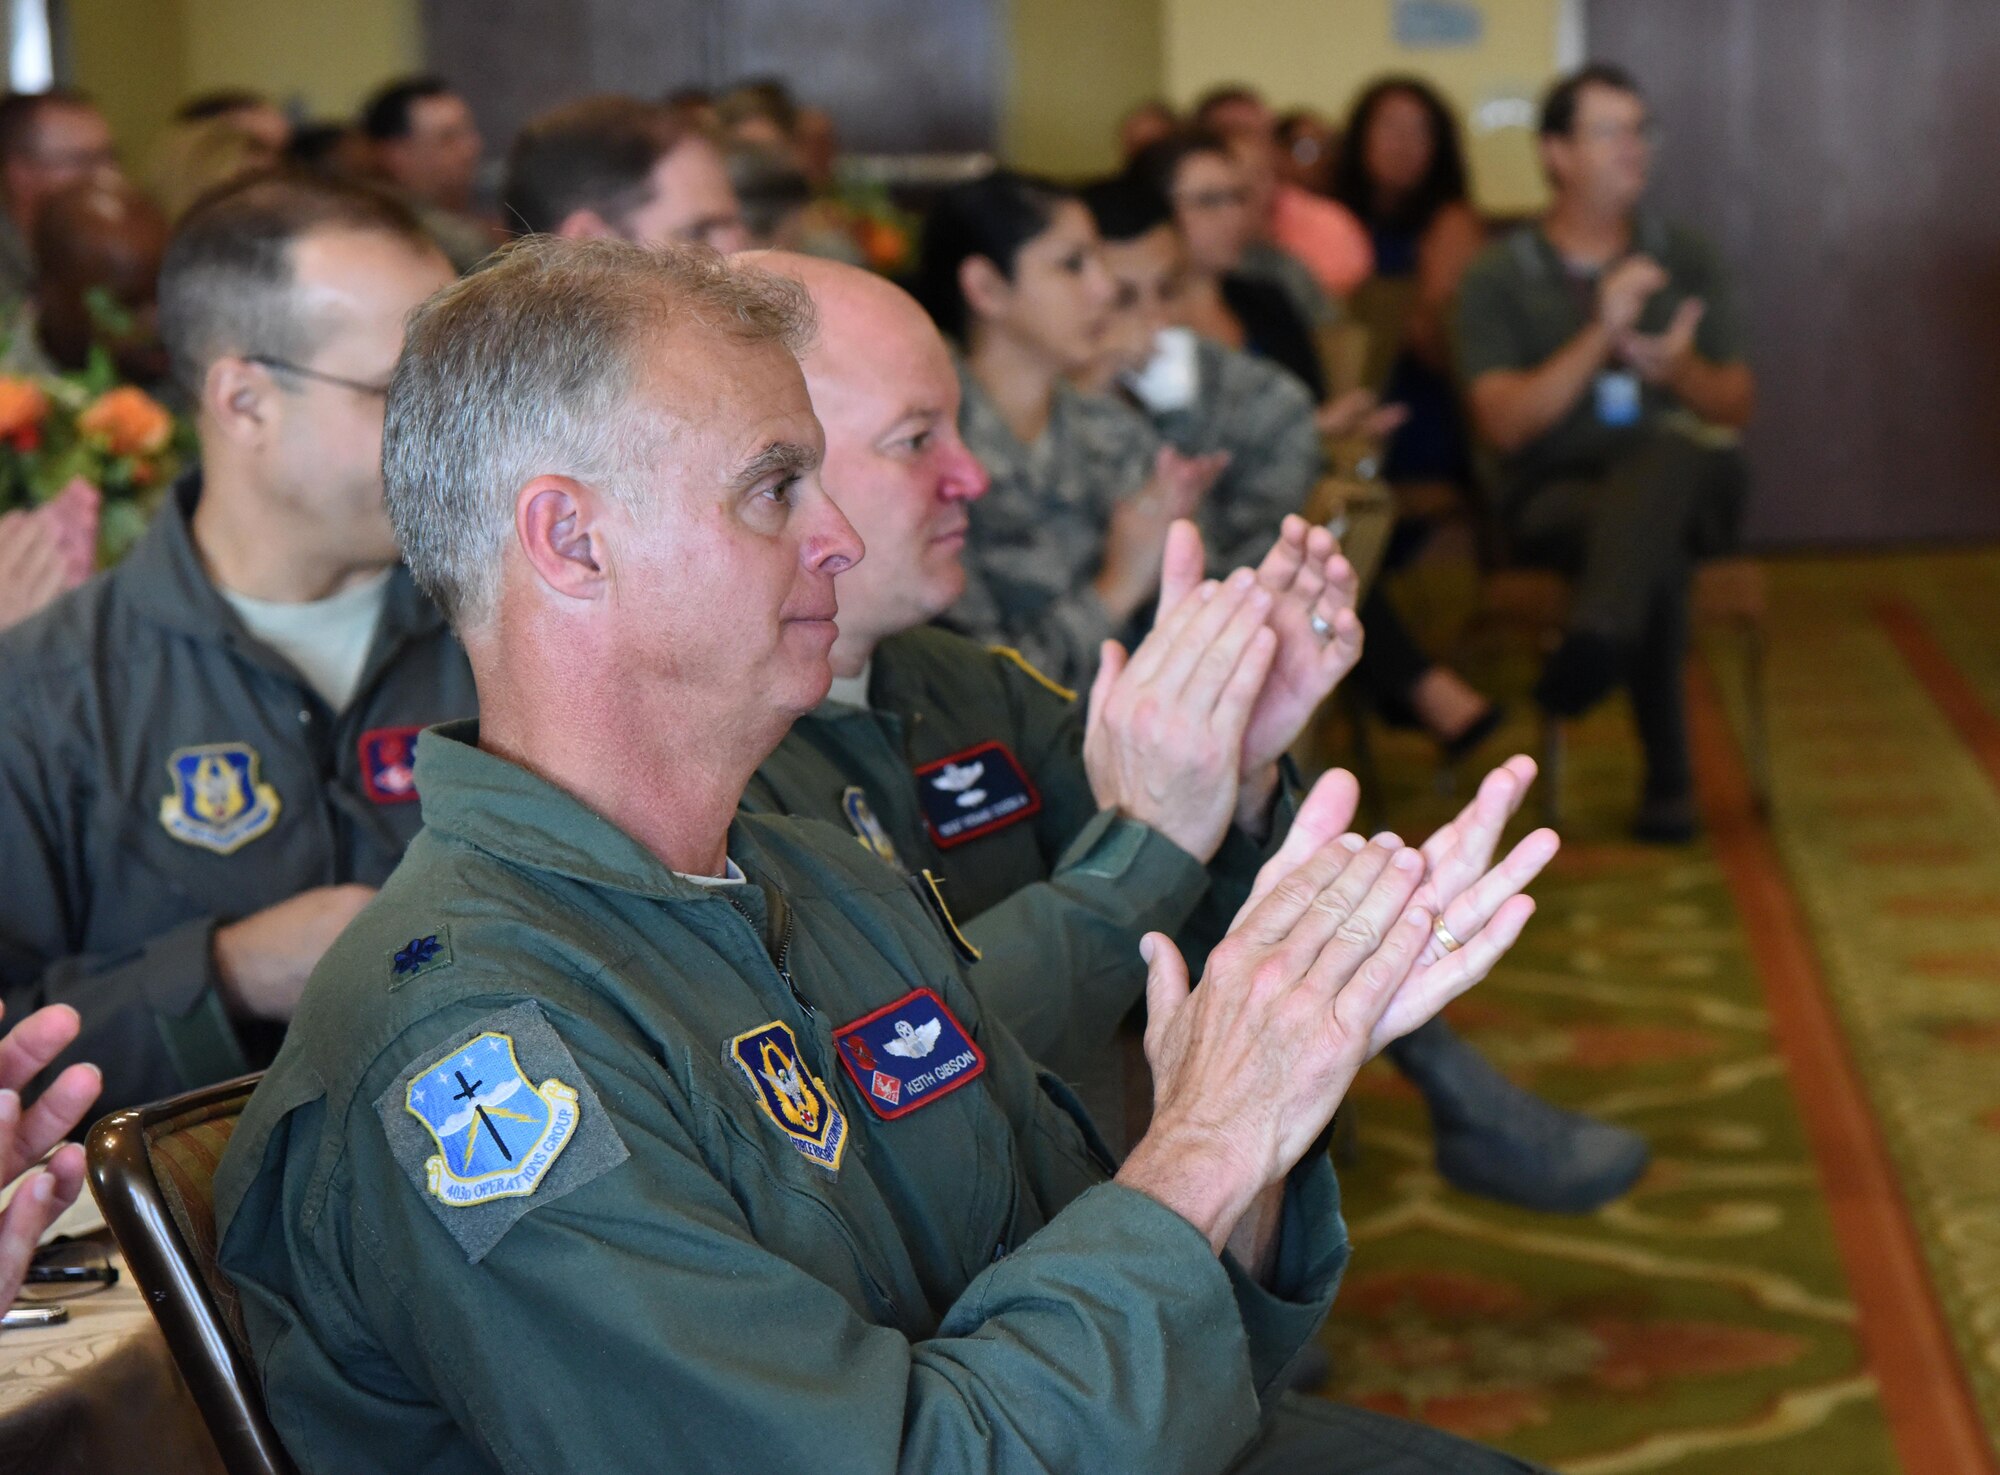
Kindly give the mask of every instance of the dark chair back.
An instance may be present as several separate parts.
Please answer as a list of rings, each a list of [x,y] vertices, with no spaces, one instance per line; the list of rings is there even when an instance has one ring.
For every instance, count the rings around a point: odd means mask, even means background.
[[[215,1169],[259,1076],[248,1076],[105,1117],[93,1127],[86,1142],[92,1191],[231,1475],[296,1475],[269,1421],[244,1337],[236,1294],[218,1270],[213,1188]]]

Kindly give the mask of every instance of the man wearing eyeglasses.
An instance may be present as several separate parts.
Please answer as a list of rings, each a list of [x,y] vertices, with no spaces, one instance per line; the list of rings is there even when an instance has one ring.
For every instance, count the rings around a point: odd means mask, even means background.
[[[1642,840],[1674,843],[1693,836],[1694,809],[1680,677],[1688,639],[1688,592],[1692,562],[1734,543],[1748,485],[1735,437],[1754,410],[1754,382],[1720,260],[1703,239],[1642,209],[1654,149],[1651,121],[1633,78],[1602,64],[1560,80],[1546,99],[1538,132],[1553,203],[1543,220],[1488,249],[1462,283],[1456,327],[1458,359],[1476,432],[1497,461],[1497,501],[1517,555],[1576,575],[1568,633],[1543,670],[1534,695],[1557,718],[1580,715],[1622,684],[1628,688],[1645,756],[1645,785],[1634,833]]]
[[[410,311],[453,277],[449,264],[403,205],[355,186],[267,178],[247,183],[188,216],[168,249],[160,285],[162,336],[197,420],[202,466],[169,491],[152,529],[124,563],[0,638],[0,854],[8,858],[8,884],[0,889],[0,982],[9,1014],[63,1001],[82,1016],[80,1038],[59,1060],[89,1059],[104,1070],[106,1111],[242,1072],[268,1062],[312,965],[397,862],[420,823],[411,774],[417,730],[476,710],[469,668],[438,613],[408,582],[384,508],[379,461],[386,390]]]

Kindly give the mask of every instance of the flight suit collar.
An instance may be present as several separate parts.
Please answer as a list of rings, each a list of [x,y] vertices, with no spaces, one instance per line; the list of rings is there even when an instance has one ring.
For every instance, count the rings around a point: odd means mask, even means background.
[[[688,901],[711,900],[746,888],[706,888],[681,879],[635,838],[560,787],[510,761],[478,747],[479,720],[467,719],[428,728],[416,747],[415,778],[426,826],[445,832],[520,868],[556,874],[590,885],[648,897]],[[729,849],[742,865],[748,839],[732,824]]]
[[[203,483],[198,467],[187,471],[170,489],[152,523],[117,572],[137,610],[156,623],[199,640],[228,646],[259,664],[304,684],[291,664],[252,635],[210,579],[193,540],[191,522]],[[435,633],[444,626],[442,614],[417,588],[404,567],[393,568],[384,596],[382,612],[356,693],[364,693],[409,642]]]

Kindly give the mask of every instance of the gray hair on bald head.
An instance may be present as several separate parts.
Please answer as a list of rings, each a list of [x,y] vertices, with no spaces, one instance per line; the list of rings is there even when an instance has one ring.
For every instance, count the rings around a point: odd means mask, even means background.
[[[665,428],[634,407],[642,375],[641,346],[676,327],[696,327],[751,344],[776,344],[798,357],[810,345],[815,323],[810,297],[797,282],[727,260],[702,247],[644,247],[616,240],[572,241],[536,235],[516,242],[428,301],[412,318],[388,398],[383,439],[383,470],[388,509],[411,574],[461,632],[489,615],[513,521],[513,500],[520,487],[539,475],[568,475],[630,503],[638,473],[655,457]]]

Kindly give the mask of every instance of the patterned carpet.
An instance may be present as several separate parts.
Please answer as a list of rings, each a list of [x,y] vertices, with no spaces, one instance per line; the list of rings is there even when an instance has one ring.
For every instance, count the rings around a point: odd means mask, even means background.
[[[1637,775],[1626,715],[1614,708],[1572,728],[1563,856],[1537,889],[1542,911],[1513,957],[1453,1018],[1498,1064],[1545,1095],[1636,1127],[1655,1144],[1655,1168],[1629,1199],[1584,1220],[1515,1213],[1451,1192],[1431,1173],[1423,1107],[1387,1066],[1372,1066],[1356,1091],[1359,1159],[1342,1171],[1357,1256],[1325,1337],[1336,1368],[1330,1395],[1431,1422],[1582,1475],[1895,1472],[1899,1465],[1823,1186],[1731,888],[1711,844],[1661,851],[1623,840]],[[2000,793],[1933,709],[1871,619],[1883,563],[1780,566],[1768,692],[1781,840],[1860,1065],[1879,1106],[1966,1360],[2000,1330],[2000,1070],[2000,846]],[[1415,839],[1457,807],[1432,787],[1433,750],[1419,737],[1376,736],[1388,820]],[[1908,564],[1911,590],[1959,611],[1941,638],[1972,662],[1979,610],[2000,603],[2000,559],[1954,581]],[[1531,657],[1503,652],[1471,674],[1523,710]],[[1420,574],[1412,614],[1436,631],[1452,624],[1451,581]],[[1534,748],[1531,724],[1519,717],[1481,759]],[[2000,712],[2000,650],[1974,672]],[[1733,648],[1714,648],[1723,690],[1736,690]],[[1938,939],[1939,915],[1967,920]]]

